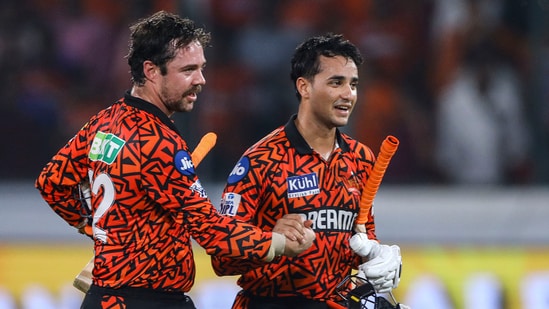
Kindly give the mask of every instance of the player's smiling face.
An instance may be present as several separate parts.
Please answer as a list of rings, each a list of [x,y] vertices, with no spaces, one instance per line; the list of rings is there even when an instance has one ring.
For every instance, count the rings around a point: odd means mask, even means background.
[[[175,58],[166,64],[167,71],[166,75],[162,76],[160,87],[160,96],[163,103],[170,113],[177,112],[188,112],[192,110],[198,94],[205,83],[205,79],[203,75],[203,70],[206,63],[203,48],[199,42],[193,42],[185,47],[178,50]]]
[[[314,78],[311,85],[310,100],[312,105],[312,109],[319,120],[329,127],[338,127],[346,125],[348,121],[357,99],[358,71],[356,64],[350,59],[340,56],[330,57],[320,56],[320,66],[321,70]]]

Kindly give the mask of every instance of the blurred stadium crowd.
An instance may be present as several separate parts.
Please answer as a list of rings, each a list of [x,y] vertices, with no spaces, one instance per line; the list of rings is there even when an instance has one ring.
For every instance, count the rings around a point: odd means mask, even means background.
[[[549,183],[549,0],[294,0],[264,1],[242,0],[143,0],[123,1],[101,0],[11,0],[0,2],[0,94],[0,129],[3,134],[0,180],[34,178],[48,159],[92,114],[115,101],[131,86],[125,57],[127,50],[128,26],[138,18],[162,9],[188,16],[213,33],[212,47],[206,50],[208,65],[205,74],[207,83],[192,114],[175,116],[176,123],[193,148],[203,134],[211,130],[219,134],[218,143],[199,172],[203,178],[223,181],[245,148],[288,119],[298,108],[289,74],[290,57],[296,45],[308,36],[325,32],[342,33],[360,47],[366,60],[361,72],[359,99],[350,124],[344,130],[371,147],[377,153],[382,140],[390,133],[402,141],[384,181],[397,184],[541,184]]]

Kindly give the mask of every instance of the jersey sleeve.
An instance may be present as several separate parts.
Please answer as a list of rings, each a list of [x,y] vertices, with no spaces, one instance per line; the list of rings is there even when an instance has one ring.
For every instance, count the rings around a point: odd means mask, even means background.
[[[260,198],[263,194],[264,187],[268,185],[268,181],[265,177],[269,164],[270,160],[261,160],[262,155],[256,151],[252,156],[249,150],[241,158],[234,168],[228,178],[227,183],[223,191],[220,208],[220,212],[223,214],[251,224],[257,224],[254,219],[256,216],[256,206],[261,204]],[[246,273],[254,269],[265,265],[265,262],[257,261],[241,261],[233,259],[216,256],[212,256],[211,259],[212,266],[216,274],[220,276],[238,275]]]
[[[43,198],[56,213],[71,226],[76,226],[83,220],[83,214],[88,212],[84,205],[78,197],[78,186],[82,181],[86,179],[87,173],[86,163],[87,159],[87,138],[85,126],[63,147],[58,151],[42,170],[35,182],[35,186],[39,191]]]
[[[187,147],[181,138],[181,143],[172,143],[177,138],[167,138],[159,148],[146,148],[146,137],[142,137],[142,173],[145,187],[148,192],[148,196],[168,211],[175,222],[190,233],[194,240],[211,255],[228,256],[239,259],[247,259],[260,260],[266,257],[271,244],[271,232],[264,232],[254,225],[238,221],[234,218],[220,215],[209,199],[197,176]]]

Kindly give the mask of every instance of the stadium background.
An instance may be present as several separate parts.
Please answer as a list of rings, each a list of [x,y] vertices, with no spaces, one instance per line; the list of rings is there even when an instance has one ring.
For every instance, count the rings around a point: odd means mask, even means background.
[[[549,282],[549,185],[549,2],[545,0],[312,0],[292,1],[213,0],[199,1],[22,0],[0,3],[0,93],[0,129],[3,133],[0,168],[0,296],[10,296],[19,308],[61,308],[60,300],[78,304],[81,294],[67,286],[92,255],[90,245],[54,215],[32,187],[34,178],[47,160],[92,114],[116,100],[130,85],[125,57],[129,22],[162,8],[191,17],[213,33],[213,45],[207,52],[206,85],[192,114],[174,117],[192,146],[208,131],[219,133],[218,145],[199,167],[200,176],[212,200],[217,203],[222,184],[243,149],[287,119],[297,106],[289,76],[289,58],[295,45],[309,35],[330,31],[344,34],[361,48],[367,61],[361,73],[359,100],[350,125],[344,129],[377,151],[382,139],[389,134],[397,135],[402,143],[390,166],[376,202],[379,236],[384,242],[401,244],[405,270],[397,295],[401,301],[422,305],[415,308],[474,308],[491,309],[548,308]],[[480,67],[489,60],[494,71],[504,67],[512,76],[503,90],[516,89],[511,115],[503,115],[489,109],[487,118],[476,121],[468,114],[442,114],[446,94],[463,68]],[[497,149],[479,149],[480,168],[463,167],[441,159],[439,149],[451,142],[440,138],[451,122],[474,130],[471,146],[487,132],[501,132]],[[234,278],[216,279],[202,250],[197,247],[199,268],[193,297],[202,308],[217,308],[228,302],[235,293]],[[509,158],[493,168],[493,177],[479,179],[475,172],[510,153]],[[491,307],[486,298],[499,292],[504,304]],[[458,88],[464,98],[479,89]],[[477,306],[467,305],[469,297],[475,300]]]

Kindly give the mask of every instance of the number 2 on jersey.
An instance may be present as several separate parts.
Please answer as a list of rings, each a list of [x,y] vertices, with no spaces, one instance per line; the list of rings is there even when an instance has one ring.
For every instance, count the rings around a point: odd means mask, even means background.
[[[92,226],[94,240],[95,239],[99,240],[106,244],[108,238],[106,231],[96,226],[98,221],[103,217],[108,210],[113,204],[115,197],[115,190],[114,185],[111,179],[108,175],[103,173],[98,175],[94,180],[93,177],[93,172],[89,170],[89,176],[91,184],[91,192],[93,196],[97,196],[101,187],[103,188],[103,195],[101,200],[97,208],[93,213],[93,217]]]

